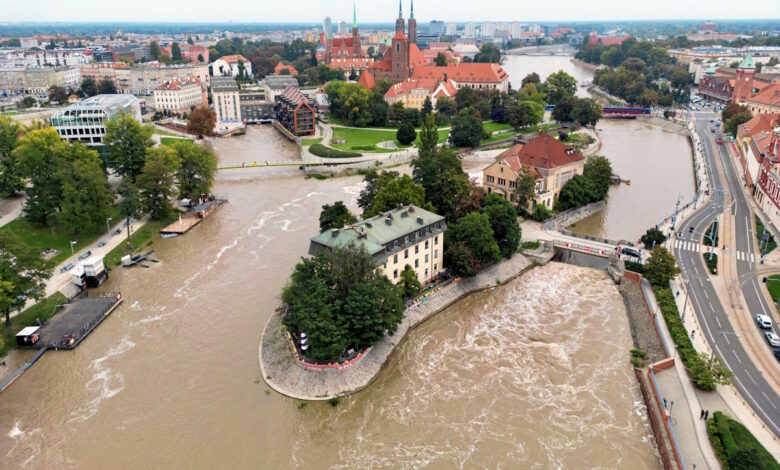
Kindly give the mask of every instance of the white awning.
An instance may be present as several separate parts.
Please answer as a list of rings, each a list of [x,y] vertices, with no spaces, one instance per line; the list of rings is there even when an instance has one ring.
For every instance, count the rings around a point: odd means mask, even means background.
[[[22,330],[15,336],[20,337],[25,337],[30,336],[37,333],[40,329],[40,327],[36,326],[29,326],[27,327],[26,327]]]

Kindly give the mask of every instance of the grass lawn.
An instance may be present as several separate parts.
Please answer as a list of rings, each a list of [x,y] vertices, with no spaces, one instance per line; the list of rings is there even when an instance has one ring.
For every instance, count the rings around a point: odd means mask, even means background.
[[[539,241],[525,241],[527,242],[523,242],[520,246],[520,251],[527,250],[535,250],[539,248],[541,244]]]
[[[774,305],[777,306],[777,301],[780,296],[780,275],[772,275],[768,277],[769,281],[765,285],[770,295],[774,302]]]
[[[173,133],[162,129],[156,126],[154,126],[154,132],[152,133],[162,136],[180,137],[178,135],[178,134]]]
[[[85,231],[76,236],[61,227],[41,227],[23,218],[15,220],[0,228],[0,231],[8,231],[18,236],[28,245],[41,252],[48,248],[55,248],[59,250],[59,254],[52,259],[55,264],[59,264],[72,256],[70,242],[75,240],[79,242],[72,247],[76,253],[94,243],[100,237],[109,238],[105,230],[105,226]],[[113,221],[120,220],[115,214]]]
[[[719,242],[718,231],[718,222],[714,222],[705,230],[704,234],[702,243],[706,246],[713,246],[713,240],[709,239],[711,233],[714,237],[714,246],[717,247]]]
[[[133,252],[140,250],[154,241],[155,236],[164,227],[172,223],[177,219],[178,215],[174,213],[166,219],[158,221],[153,220],[148,222],[131,234],[130,240],[133,248]],[[105,267],[110,268],[119,265],[123,256],[128,254],[125,250],[126,242],[124,241],[113,249],[105,256],[104,261]],[[126,241],[126,227],[122,236]]]
[[[512,127],[507,123],[501,123],[490,121],[484,121],[483,126],[484,130],[490,132],[494,132],[506,130]]]
[[[309,138],[307,139],[301,139],[301,145],[304,146],[309,146],[314,144],[321,143],[322,139],[323,138]]]
[[[189,144],[193,144],[191,139],[174,137],[161,137],[161,145],[171,146],[177,142],[185,141],[191,143]]]
[[[778,469],[780,466],[774,458],[750,432],[744,425],[717,410],[707,422],[708,436],[718,458],[723,465],[723,469],[736,468]],[[751,461],[745,461],[746,457]]]
[[[50,296],[31,306],[12,319],[10,325],[6,328],[4,317],[0,323],[0,357],[5,356],[8,351],[15,346],[15,334],[24,327],[37,325],[36,318],[45,321],[52,317],[57,311],[57,306],[67,302],[66,297],[58,291]]]
[[[337,144],[331,143],[330,147],[345,151],[354,151],[376,153],[389,153],[397,150],[383,149],[376,146],[378,143],[386,141],[394,141],[400,150],[410,146],[402,146],[396,139],[396,129],[381,130],[371,129],[339,128],[333,128],[334,138],[340,138],[345,140],[345,144]]]
[[[761,245],[761,238],[764,231],[764,227],[760,219],[756,216],[755,218],[756,222],[756,229],[755,234],[760,247]],[[764,252],[768,253],[775,249],[777,246],[774,236],[767,232],[769,236],[768,242],[765,247]]]

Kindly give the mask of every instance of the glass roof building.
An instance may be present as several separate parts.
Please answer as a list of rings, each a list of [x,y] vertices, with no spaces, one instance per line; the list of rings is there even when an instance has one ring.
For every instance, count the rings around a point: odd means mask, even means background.
[[[140,101],[132,95],[126,94],[110,94],[91,97],[76,103],[54,114],[51,119],[52,126],[58,131],[60,138],[73,142],[78,142],[90,146],[102,146],[106,130],[105,123],[119,113],[128,113],[141,122]]]

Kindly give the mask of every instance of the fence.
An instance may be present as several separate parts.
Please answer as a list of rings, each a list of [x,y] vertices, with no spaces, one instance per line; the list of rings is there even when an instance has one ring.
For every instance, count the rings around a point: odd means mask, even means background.
[[[554,246],[560,248],[566,249],[568,250],[581,252],[592,255],[607,258],[612,254],[612,250],[605,249],[602,247],[593,247],[586,245],[576,243],[554,240]]]
[[[686,468],[685,464],[676,436],[673,425],[671,421],[671,416],[666,415],[665,426],[672,442],[676,458],[678,463],[682,469]],[[653,385],[654,391],[658,405],[661,410],[665,409],[662,404],[664,400],[656,381],[655,374],[651,368],[648,372],[648,376],[649,376]]]

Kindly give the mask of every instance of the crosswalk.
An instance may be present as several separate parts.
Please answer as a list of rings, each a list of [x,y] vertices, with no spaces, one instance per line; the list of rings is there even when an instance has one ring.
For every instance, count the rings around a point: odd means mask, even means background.
[[[739,251],[737,253],[737,259],[741,261],[746,261],[755,262],[755,257],[753,253],[747,253]]]
[[[684,240],[676,240],[673,247],[676,249],[693,252],[703,253],[707,253],[710,251],[710,247],[696,242]],[[753,253],[749,253],[741,251],[736,251],[735,255],[738,261],[742,261],[754,263],[756,261],[756,257]],[[716,253],[720,253],[723,254],[723,249],[716,249]]]
[[[701,250],[701,246],[703,246],[698,243],[684,240],[675,240],[675,249],[681,249],[687,251],[699,252]]]

